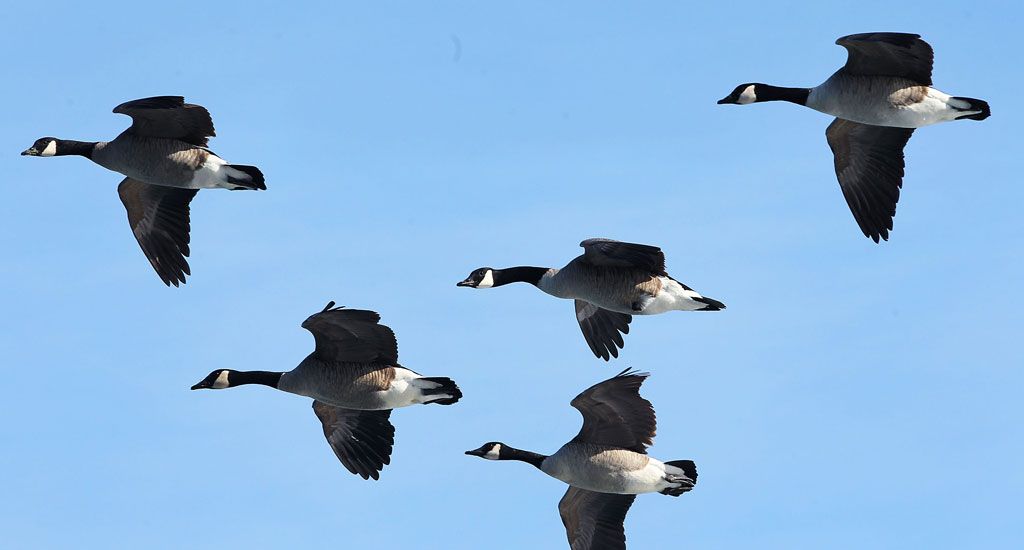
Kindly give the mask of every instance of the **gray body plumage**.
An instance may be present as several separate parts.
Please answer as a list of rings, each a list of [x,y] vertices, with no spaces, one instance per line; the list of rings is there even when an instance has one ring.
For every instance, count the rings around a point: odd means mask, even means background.
[[[381,410],[393,408],[394,404],[386,403],[387,392],[395,378],[395,368],[387,365],[333,362],[323,361],[308,357],[293,370],[283,374],[278,386],[280,390],[312,398],[334,406],[360,410]]]
[[[573,486],[597,492],[623,494],[636,494],[637,476],[650,464],[651,458],[644,454],[621,448],[578,441],[573,441],[564,445],[555,453],[546,458],[540,468],[549,475]]]
[[[642,313],[635,306],[656,297],[663,287],[659,277],[645,270],[626,267],[596,266],[588,262],[581,256],[574,259],[561,269],[553,269],[540,281],[539,288],[549,294],[562,298],[583,300],[606,310],[630,314]]]
[[[820,85],[812,89],[807,98],[806,106],[820,112],[858,123],[892,127],[915,128],[936,122],[924,114],[916,113],[911,107],[921,104],[928,96],[928,87],[901,77],[853,75],[841,69]]]
[[[98,142],[92,154],[92,160],[101,166],[145,183],[174,187],[196,189],[200,187],[191,185],[195,171],[201,168],[211,153],[204,148],[175,139],[142,136],[126,131],[110,142]]]

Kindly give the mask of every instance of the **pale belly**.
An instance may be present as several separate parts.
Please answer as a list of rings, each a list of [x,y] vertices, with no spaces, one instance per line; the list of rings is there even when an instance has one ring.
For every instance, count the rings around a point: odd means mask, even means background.
[[[542,470],[549,475],[575,487],[598,492],[621,494],[640,494],[660,491],[674,485],[665,480],[664,465],[658,460],[626,450],[616,450],[606,451],[592,455],[582,462],[571,453],[561,456],[561,450],[542,464]],[[623,457],[627,464],[622,467]]]

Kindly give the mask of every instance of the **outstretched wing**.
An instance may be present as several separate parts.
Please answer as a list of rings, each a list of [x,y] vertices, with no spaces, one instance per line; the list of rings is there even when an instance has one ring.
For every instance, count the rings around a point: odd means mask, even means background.
[[[125,114],[132,117],[133,123],[128,131],[141,136],[176,139],[196,145],[206,147],[209,137],[216,136],[211,116],[205,108],[198,105],[185,103],[183,96],[159,96],[131,101],[123,103],[114,108],[113,113]]]
[[[376,363],[393,365],[397,363],[397,343],[394,333],[389,327],[379,324],[380,316],[376,312],[335,307],[335,303],[331,300],[322,311],[309,317],[302,323],[302,327],[310,331],[315,338],[316,348],[310,356],[323,361],[362,363]]]
[[[886,241],[892,228],[904,172],[904,148],[915,129],[867,125],[836,118],[826,130],[827,141],[834,155],[835,171],[844,196],[863,234],[878,243],[880,238]]]
[[[610,494],[590,491],[570,486],[559,503],[559,510],[571,550],[625,550],[624,518],[637,495]]]
[[[623,242],[607,239],[595,239],[586,239],[579,245],[585,249],[583,259],[591,265],[613,267],[625,267],[641,269],[654,274],[663,276],[667,275],[665,268],[665,260],[664,255],[660,248],[654,246]]]
[[[879,32],[849,35],[840,38],[835,42],[848,50],[848,60],[843,70],[851,74],[869,76],[888,76],[905,78],[922,85],[931,85],[931,78],[933,62],[933,51],[930,45],[924,41],[916,34]]]
[[[639,395],[639,390],[644,380],[650,374],[631,372],[627,369],[610,379],[599,383],[584,391],[571,401],[571,405],[580,411],[584,419],[583,426],[574,441],[624,448],[640,453],[646,453],[646,447],[652,444],[656,431],[656,417],[651,403]]]
[[[389,464],[394,441],[394,428],[388,419],[392,410],[354,410],[331,406],[319,401],[313,401],[313,410],[322,423],[325,436],[338,459],[352,473],[360,476],[364,479],[372,478],[377,480],[384,465]]]
[[[199,190],[152,185],[126,177],[118,186],[118,194],[127,212],[129,224],[142,250],[159,276],[165,284],[177,286],[184,283],[186,275],[190,275],[190,269],[186,258],[189,254],[190,230],[189,203]]]
[[[625,345],[621,334],[628,334],[631,315],[606,310],[588,302],[580,300],[575,300],[575,309],[578,322],[585,339],[593,353],[598,357],[607,361],[612,357],[618,357],[618,350]]]

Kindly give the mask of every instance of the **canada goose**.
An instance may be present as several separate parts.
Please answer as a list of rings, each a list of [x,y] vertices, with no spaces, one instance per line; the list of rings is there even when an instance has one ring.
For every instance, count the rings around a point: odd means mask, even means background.
[[[126,209],[129,223],[142,250],[163,282],[170,287],[185,283],[185,276],[191,274],[186,258],[189,254],[189,204],[199,189],[217,188],[236,189],[266,189],[263,173],[254,166],[230,164],[206,148],[208,137],[216,136],[210,113],[202,106],[184,103],[182,96],[162,96],[129,101],[114,108],[113,112],[133,117],[132,125],[110,142],[85,142],[48,137],[40,138],[21,155],[44,157],[74,155],[86,157],[101,166],[127,176],[118,187],[119,196]]]
[[[580,433],[550,456],[514,448],[501,442],[489,442],[466,454],[493,460],[516,460],[532,464],[544,473],[571,485],[559,503],[559,510],[572,550],[625,549],[623,521],[637,494],[656,492],[672,496],[678,496],[693,489],[698,475],[692,460],[662,462],[646,455],[646,447],[651,444],[656,431],[656,418],[651,403],[639,395],[639,389],[648,374],[631,372],[627,369],[610,379],[594,385],[573,399],[570,404],[580,411],[584,421]]]
[[[553,296],[575,300],[576,317],[586,341],[595,355],[607,361],[612,357],[618,357],[618,349],[624,346],[621,334],[628,333],[632,315],[653,315],[675,310],[686,311],[716,311],[726,308],[722,302],[705,297],[669,276],[666,271],[664,254],[659,247],[601,239],[588,239],[579,244],[586,251],[561,269],[523,266],[503,269],[484,267],[475,270],[456,286],[476,288],[490,288],[516,282],[526,282]]]
[[[307,318],[301,326],[313,333],[316,347],[296,368],[288,372],[242,371],[216,369],[190,389],[221,389],[248,384],[261,384],[287,392],[313,398],[313,409],[322,424],[324,434],[337,457],[349,471],[364,478],[378,479],[380,470],[389,463],[394,439],[394,428],[389,420],[391,409],[418,404],[452,405],[462,397],[461,389],[448,377],[424,377],[397,364],[397,339],[389,327],[379,324],[380,315],[372,311],[337,308],[332,300],[322,311]]]
[[[848,50],[848,61],[826,81],[815,88],[787,88],[758,83],[741,84],[728,96],[718,101],[719,104],[746,104],[769,101],[788,101],[837,117],[826,130],[827,141],[834,155],[835,171],[845,198],[862,232],[876,242],[889,239],[904,174],[904,148],[915,128],[946,121],[963,119],[984,120],[990,116],[989,103],[978,99],[950,96],[932,87],[933,50],[919,35],[900,33],[867,33],[841,37],[835,42]]]

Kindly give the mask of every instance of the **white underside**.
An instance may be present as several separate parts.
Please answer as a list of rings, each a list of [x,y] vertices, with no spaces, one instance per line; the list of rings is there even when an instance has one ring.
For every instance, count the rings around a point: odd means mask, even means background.
[[[381,393],[381,397],[387,408],[399,408],[427,402],[454,396],[443,394],[433,394],[426,397],[422,391],[441,387],[440,383],[424,380],[422,376],[410,370],[395,366],[395,377],[392,381],[389,389]]]
[[[187,187],[191,189],[206,189],[219,188],[234,189],[242,186],[228,182],[229,176],[236,179],[247,180],[251,179],[249,175],[236,169],[229,167],[227,161],[215,155],[210,154],[202,166],[194,174]]]
[[[662,284],[662,289],[653,299],[646,303],[641,312],[632,312],[641,315],[650,315],[664,313],[670,311],[691,311],[703,309],[708,305],[693,299],[703,297],[698,293],[692,290],[686,290],[680,283],[667,277],[659,277]]]
[[[807,101],[808,107],[833,116],[858,123],[892,127],[916,128],[953,120],[968,115],[980,113],[980,110],[963,111],[956,108],[968,108],[969,104],[933,88],[928,88],[927,94],[923,101],[905,106],[884,105],[880,108],[876,105],[849,105],[828,97],[827,83],[812,90]]]

